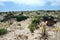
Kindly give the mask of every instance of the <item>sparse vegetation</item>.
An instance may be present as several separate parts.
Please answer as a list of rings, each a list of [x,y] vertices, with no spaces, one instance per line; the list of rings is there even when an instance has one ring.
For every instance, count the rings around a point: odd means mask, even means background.
[[[27,19],[29,17],[25,16],[16,16],[15,19],[16,17],[17,21],[21,21]]]
[[[35,18],[32,20],[32,23],[37,24],[39,24],[40,20],[41,19]]]
[[[28,39],[30,39],[28,38],[29,37],[29,35],[31,35],[30,37],[32,38],[32,35],[34,35],[34,38],[30,40],[34,40],[36,39],[39,40],[41,38],[42,40],[46,40],[46,39],[48,40],[49,39],[49,37],[52,37],[52,35],[54,35],[55,36],[56,35],[57,40],[59,39],[57,37],[58,37],[58,32],[60,36],[60,31],[59,31],[60,30],[60,27],[59,27],[60,25],[59,24],[60,24],[60,10],[57,10],[55,11],[55,10],[37,10],[37,11],[16,11],[16,12],[12,11],[12,12],[0,12],[0,14],[1,16],[0,16],[0,25],[2,29],[0,29],[0,35],[3,35],[4,37],[2,39],[4,39],[5,38],[5,36],[8,38],[9,35],[11,35],[10,38],[13,38],[14,37],[18,38],[18,39],[15,40],[18,40],[19,39],[19,40],[21,40],[21,39],[25,39],[26,37],[27,36]],[[56,25],[57,24],[58,27],[55,27]],[[4,34],[6,34],[6,33],[8,34],[8,35],[4,35]],[[11,34],[13,34],[14,31],[14,35],[11,35]],[[54,32],[56,32],[55,35],[54,35]],[[9,29],[9,33],[7,33]],[[18,37],[18,35],[21,35]],[[30,33],[32,33],[32,35]],[[51,33],[51,32],[53,32]],[[22,35],[22,34],[24,34]],[[29,34],[27,35],[27,34]],[[53,34],[51,35],[51,34]],[[17,37],[16,36],[17,35]],[[40,35],[38,36],[38,35]],[[20,38],[22,38],[20,39]],[[34,38],[36,38],[34,39]],[[58,22],[59,22],[59,23]],[[28,27],[28,28],[27,28]],[[6,29],[5,29],[6,28]],[[30,32],[31,31],[31,32]],[[15,34],[16,34],[16,35]],[[26,34],[26,35],[25,34]],[[36,34],[36,35],[35,35]],[[57,35],[56,34],[57,34]],[[51,35],[51,36],[50,35]],[[21,37],[22,36],[22,37]],[[20,37],[20,38],[19,38]],[[40,38],[39,38],[40,37]],[[38,38],[39,38],[39,39]],[[27,40],[27,39],[26,40]]]
[[[43,16],[43,21],[48,21],[47,25],[49,26],[53,26],[57,21],[58,20],[53,20],[58,18],[51,16]]]
[[[5,16],[3,20],[1,20],[1,22],[5,22],[11,19],[12,18],[16,18],[17,21],[21,21],[27,19],[29,17],[27,16],[20,15],[16,16],[12,16],[12,14],[8,14],[11,16]]]
[[[28,28],[29,28],[32,33],[33,33],[36,28],[37,28],[37,25],[35,24],[30,24]]]
[[[33,18],[32,19],[32,23],[28,26],[30,27],[28,27],[33,34],[34,30],[38,28],[38,26],[37,26],[40,22],[40,18],[41,17],[37,16]]]
[[[7,29],[2,28],[1,30],[0,28],[0,35],[3,35],[7,33]]]

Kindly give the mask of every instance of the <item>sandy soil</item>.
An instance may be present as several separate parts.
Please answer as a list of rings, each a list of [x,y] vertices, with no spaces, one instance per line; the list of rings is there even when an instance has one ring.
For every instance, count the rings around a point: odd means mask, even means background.
[[[40,38],[42,35],[41,36],[42,32],[42,27],[41,27],[38,29],[33,32],[35,33],[31,33],[29,29],[28,28],[29,24],[31,23],[31,19],[28,19],[20,22],[16,22],[16,21],[11,25],[8,27],[7,28],[9,31],[7,34],[0,36],[0,40],[40,40]],[[46,28],[48,29],[47,32],[48,36],[48,40],[56,40],[60,40],[59,36],[60,35],[60,31],[56,32],[54,28],[54,31],[53,28]],[[59,27],[60,25],[60,23],[55,24]],[[20,24],[21,24],[21,26],[17,25]],[[57,33],[58,35],[56,35]],[[43,40],[42,38],[41,40]],[[57,39],[57,38],[58,38],[59,39]]]

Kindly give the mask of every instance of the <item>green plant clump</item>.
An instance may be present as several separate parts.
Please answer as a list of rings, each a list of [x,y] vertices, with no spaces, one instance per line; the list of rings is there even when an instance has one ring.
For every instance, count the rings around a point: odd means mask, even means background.
[[[40,20],[37,18],[36,18],[32,20],[32,23],[37,24],[39,24]]]
[[[5,16],[3,20],[1,20],[1,22],[5,22],[11,19],[12,18],[16,18],[18,20],[16,21],[21,21],[27,19],[29,17],[27,16],[23,16],[20,15],[16,16]],[[10,15],[12,15],[11,13]]]
[[[43,16],[43,21],[48,21],[47,26],[52,26],[58,21],[53,19],[58,19],[56,17],[52,16]]]
[[[37,25],[35,24],[30,24],[28,28],[29,28],[32,33],[33,33],[36,28],[37,28]]]
[[[41,21],[40,16],[34,16],[36,17],[32,18],[32,22],[29,26],[28,28],[29,28],[32,33],[33,33],[35,29],[40,28],[36,25],[38,25],[40,21]]]
[[[15,19],[16,17],[17,21],[21,21],[27,19],[29,17],[25,16],[16,16]]]
[[[35,24],[39,24],[41,20],[41,17],[40,16],[36,16],[36,17],[32,19],[32,23]]]
[[[0,28],[0,35],[3,35],[7,33],[7,29],[2,28],[1,30]]]

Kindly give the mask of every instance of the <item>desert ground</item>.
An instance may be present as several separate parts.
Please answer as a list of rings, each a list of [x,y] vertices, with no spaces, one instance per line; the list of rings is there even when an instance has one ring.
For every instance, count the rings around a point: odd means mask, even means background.
[[[19,12],[15,12],[16,14],[14,14],[12,11],[13,15],[8,15],[9,18],[10,16],[20,16],[23,15],[23,16],[28,16],[28,18],[21,21],[17,21],[18,20],[13,17],[13,18],[10,19],[6,21],[4,21],[2,22],[2,21],[0,21],[0,29],[7,29],[7,33],[2,35],[2,36],[0,31],[0,40],[60,40],[60,21],[59,21],[60,19],[58,18],[60,16],[60,12],[58,12],[56,11],[56,12],[54,11],[54,12],[46,12],[44,13],[44,11],[42,12],[41,11],[35,12],[35,11],[29,13],[29,12],[21,12],[20,14]],[[37,25],[39,27],[34,29],[33,25],[31,28],[33,28],[30,30],[29,25],[34,23],[32,23],[32,19],[34,19],[35,18],[35,16],[39,16],[40,17],[40,16],[44,16],[45,17],[44,15],[48,14],[50,18],[50,16],[53,16],[58,18],[58,21],[53,26],[48,26],[46,21],[45,21],[45,19],[43,21],[40,21],[40,18],[38,22],[39,22]],[[3,14],[3,11],[2,14],[0,14],[0,20],[3,20],[3,19],[5,20],[4,18],[7,14]],[[33,30],[33,32],[30,31]],[[52,24],[53,22],[51,22]],[[46,28],[44,29],[44,27]],[[44,34],[45,32],[46,34]],[[36,22],[36,21],[33,21]],[[41,15],[39,16],[39,15]],[[5,13],[5,12],[4,13]],[[17,14],[18,13],[18,14]],[[7,19],[7,18],[6,18]],[[49,22],[49,21],[48,21]]]

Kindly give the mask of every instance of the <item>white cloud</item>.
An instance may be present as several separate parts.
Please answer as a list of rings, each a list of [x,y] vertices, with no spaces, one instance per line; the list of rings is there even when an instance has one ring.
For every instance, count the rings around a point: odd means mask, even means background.
[[[19,4],[23,4],[33,6],[44,6],[46,2],[44,1],[46,0],[19,0],[15,1],[15,0],[12,2]]]
[[[0,5],[3,4],[5,3],[3,2],[11,2],[15,4],[21,5],[25,5],[34,6],[43,6],[48,5],[45,3],[50,2],[50,5],[53,6],[60,6],[60,0],[0,0]]]
[[[60,0],[48,0],[51,4],[51,6],[60,6]]]
[[[11,2],[8,0],[0,0],[0,6],[5,6],[4,2]]]
[[[45,0],[0,0],[0,2],[4,3],[5,2],[12,2],[13,3],[26,5],[33,6],[43,6],[47,3],[46,2]]]
[[[13,0],[11,0],[0,0],[0,2],[9,2]]]

